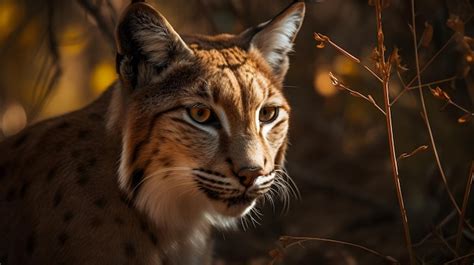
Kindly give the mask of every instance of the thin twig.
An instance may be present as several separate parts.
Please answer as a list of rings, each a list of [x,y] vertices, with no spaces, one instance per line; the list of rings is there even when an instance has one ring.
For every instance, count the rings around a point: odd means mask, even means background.
[[[450,38],[430,59],[421,69],[420,72],[420,76],[431,64],[449,45],[456,37],[459,33],[458,32],[454,32]],[[418,77],[416,74],[408,84],[408,86],[410,86],[415,82]],[[466,20],[465,23],[468,23],[474,15],[470,15]]]
[[[463,107],[451,100],[449,100],[449,104],[450,104],[455,107],[464,112],[467,114],[472,114],[470,115],[474,116],[474,113],[470,111]]]
[[[353,96],[362,98],[366,100],[375,106],[382,114],[386,115],[385,111],[379,106],[371,95],[366,96],[359,92],[349,88],[336,77],[334,75],[331,71],[329,74],[329,75],[333,85],[339,87],[339,88],[347,91]]]
[[[281,241],[284,245],[285,250],[286,249],[291,247],[295,245],[299,245],[307,241],[316,241],[321,242],[332,243],[349,246],[357,248],[365,251],[381,258],[391,263],[392,264],[400,264],[400,262],[394,258],[390,256],[384,255],[379,252],[364,246],[348,242],[337,240],[324,238],[312,237],[301,237],[287,236],[284,236],[280,237],[280,243]],[[293,241],[295,242],[288,243],[286,242],[289,241]]]
[[[327,36],[320,33],[314,33],[314,36],[313,34],[314,39],[320,42],[320,43],[317,47],[321,48],[324,47],[324,43],[328,42],[331,46],[344,55],[348,58],[360,65],[364,68],[380,82],[383,82],[382,78],[378,75],[371,69],[367,66],[363,64],[362,64],[361,60],[344,49],[335,43]]]
[[[458,32],[454,32],[451,36],[445,43],[430,59],[421,69],[419,72],[420,76],[433,62],[449,45],[456,37],[459,33]],[[392,104],[396,102],[401,96],[403,94],[409,90],[408,88],[418,79],[418,75],[415,75],[407,85],[405,85],[403,90],[397,95],[392,103]],[[465,23],[467,23],[471,20],[474,15],[470,15],[466,20]]]
[[[375,12],[377,28],[377,48],[379,55],[379,60],[380,70],[383,80],[383,90],[385,107],[387,130],[390,154],[390,158],[392,170],[393,179],[395,187],[402,220],[405,241],[411,265],[415,265],[415,261],[411,239],[410,230],[408,223],[408,219],[407,215],[400,183],[394,139],[392,121],[392,116],[390,102],[389,84],[390,78],[390,63],[386,62],[385,58],[384,35],[382,25],[382,5],[381,0],[375,0]]]
[[[47,17],[48,15],[46,34],[46,41],[50,57],[52,61],[50,67],[47,66],[48,57],[46,57],[43,65],[35,85],[35,96],[38,90],[38,95],[34,97],[34,102],[28,114],[29,119],[32,120],[38,115],[49,96],[56,86],[62,74],[61,59],[59,50],[57,37],[55,33],[54,22],[55,15],[53,3],[49,2]],[[41,91],[42,87],[45,90]]]
[[[427,87],[438,84],[449,82],[454,80],[457,79],[457,76],[453,76],[453,77],[443,79],[434,81],[427,83],[421,85],[421,87]],[[417,86],[412,86],[408,87],[408,90],[413,90],[419,88],[418,84]]]
[[[449,187],[445,173],[441,163],[436,144],[434,138],[426,106],[422,86],[421,74],[417,44],[416,28],[415,13],[415,7],[414,0],[411,0],[412,25],[411,29],[413,37],[413,45],[415,54],[416,72],[416,78],[418,82],[418,87],[419,93],[422,109],[423,116],[428,132],[432,149],[436,162],[438,168],[443,182],[446,190],[451,201],[453,205],[456,209],[459,215],[461,213],[460,209]],[[407,85],[410,86],[410,84]]]
[[[459,255],[457,253],[451,246],[443,236],[441,231],[434,231],[434,233],[446,247],[453,255],[454,257],[458,257]]]
[[[413,245],[414,247],[418,247],[423,245],[433,234],[433,232],[440,229],[444,226],[456,216],[456,210],[454,210],[444,218],[439,224],[435,226],[433,230],[430,232],[422,239],[418,242]]]
[[[391,103],[392,107],[405,93],[418,88],[418,86],[407,86],[404,82],[400,75],[399,71],[397,71],[398,76],[400,81],[401,81],[404,88],[392,101]],[[455,76],[448,78],[430,82],[428,83],[422,84],[422,87],[430,87],[428,86],[444,83],[449,82],[454,80],[458,78]]]
[[[416,154],[422,151],[424,151],[428,149],[428,147],[427,145],[423,145],[418,147],[412,151],[408,153],[402,153],[397,159],[397,161],[399,161],[403,159],[408,158],[415,155]]]
[[[434,96],[439,99],[444,100],[446,103],[443,107],[442,109],[446,108],[449,104],[455,107],[465,113],[464,115],[457,119],[459,123],[463,123],[467,121],[473,117],[474,113],[461,106],[453,101],[449,95],[438,86],[439,87],[433,88],[429,87],[432,94]]]
[[[471,164],[470,170],[468,176],[466,184],[466,189],[464,193],[463,203],[460,217],[458,227],[456,239],[456,252],[459,251],[460,246],[461,242],[463,228],[467,206],[472,185],[474,177],[474,160]]]
[[[470,253],[466,255],[456,258],[450,261],[444,263],[443,265],[446,265],[451,264],[455,262],[464,260],[469,257],[474,256],[474,252]]]
[[[110,25],[112,24],[108,23],[104,16],[101,12],[100,7],[97,6],[90,1],[88,0],[77,0],[81,7],[93,17],[96,22],[99,29],[105,37],[110,46],[114,49],[115,49],[114,26],[116,25]]]

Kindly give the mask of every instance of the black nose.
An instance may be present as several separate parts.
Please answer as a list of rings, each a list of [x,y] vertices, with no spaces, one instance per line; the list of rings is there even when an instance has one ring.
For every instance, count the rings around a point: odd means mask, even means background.
[[[239,170],[238,175],[240,181],[242,185],[246,186],[244,187],[249,187],[253,185],[256,179],[260,176],[261,176],[265,175],[264,170],[260,167],[246,167]]]

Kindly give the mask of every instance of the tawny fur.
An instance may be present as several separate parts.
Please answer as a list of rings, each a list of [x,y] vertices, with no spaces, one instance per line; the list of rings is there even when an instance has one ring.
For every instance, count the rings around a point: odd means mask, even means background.
[[[282,80],[288,68],[288,53],[302,20],[305,6],[301,3],[294,4],[272,21],[238,35],[200,36],[179,37],[162,16],[145,3],[136,2],[128,8],[118,29],[117,40],[120,55],[119,80],[94,102],[81,110],[41,122],[0,143],[0,264],[18,265],[31,264],[211,264],[212,242],[208,236],[213,227],[224,228],[232,226],[238,218],[248,213],[259,199],[271,189],[274,182],[279,185],[276,172],[283,167],[290,109],[282,91]],[[187,110],[199,102],[210,107],[218,118],[219,126],[200,125],[189,117]],[[250,186],[245,186],[237,172],[248,165],[261,167],[261,173]],[[280,108],[279,116],[269,124],[259,122],[259,110],[268,105]],[[204,186],[219,186],[223,192],[203,191],[199,181],[204,181]]]

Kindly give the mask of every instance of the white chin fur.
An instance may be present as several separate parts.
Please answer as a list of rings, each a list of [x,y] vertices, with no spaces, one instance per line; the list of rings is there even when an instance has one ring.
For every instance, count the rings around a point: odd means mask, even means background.
[[[253,201],[247,204],[237,204],[229,207],[226,203],[221,202],[217,201],[213,201],[212,203],[217,212],[221,215],[230,218],[237,218],[242,217],[248,213],[255,205],[255,200],[253,200]]]
[[[206,219],[208,220],[210,224],[217,228],[226,229],[235,229],[237,226],[237,221],[242,217],[249,213],[256,203],[256,199],[249,204],[240,204],[228,207],[227,204],[219,201],[211,201],[211,205],[212,204],[215,211],[206,215]]]
[[[255,205],[255,200],[247,204],[237,204],[230,207],[224,202],[209,199],[205,194],[193,187],[194,185],[180,178],[170,177],[166,179],[153,179],[145,183],[136,199],[136,206],[145,213],[160,227],[166,227],[168,231],[181,230],[185,227],[192,230],[193,225],[197,230],[207,223],[217,228],[235,228],[238,220],[252,209]],[[175,182],[178,178],[182,183],[178,184]],[[162,187],[173,187],[174,185],[175,189],[169,188],[167,189]]]

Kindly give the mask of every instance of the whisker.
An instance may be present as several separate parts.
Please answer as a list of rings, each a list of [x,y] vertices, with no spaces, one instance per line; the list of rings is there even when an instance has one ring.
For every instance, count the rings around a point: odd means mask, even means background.
[[[295,182],[294,181],[288,174],[284,169],[276,169],[275,171],[281,174],[276,174],[281,177],[280,178],[285,180],[294,195],[296,199],[301,199],[301,194]]]

